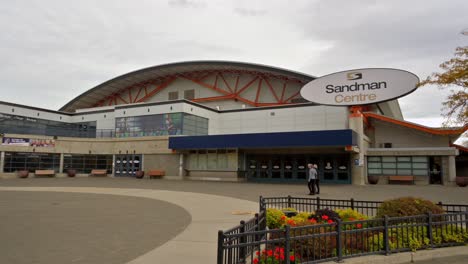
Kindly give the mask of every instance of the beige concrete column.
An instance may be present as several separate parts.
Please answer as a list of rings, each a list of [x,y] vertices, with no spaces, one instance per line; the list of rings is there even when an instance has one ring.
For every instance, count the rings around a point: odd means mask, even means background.
[[[179,160],[179,176],[182,180],[184,176],[184,154],[182,153],[180,153]]]
[[[112,155],[112,168],[111,177],[114,177],[115,167],[115,162],[116,158],[115,156],[117,155]],[[144,161],[140,161],[141,163]]]
[[[362,114],[354,114],[349,116],[349,128],[356,132],[358,134],[357,145],[359,153],[354,153],[350,155],[351,159],[351,163],[352,185],[366,185],[366,165],[364,162],[364,141],[363,143],[364,137],[364,133],[363,118]],[[355,164],[355,160],[359,160],[359,164]]]
[[[0,172],[1,174],[4,170],[5,158],[5,153],[6,152],[2,151],[0,153]]]
[[[455,155],[454,157],[453,155],[448,157],[448,176],[449,182],[455,182],[456,174],[456,170]]]
[[[64,173],[63,168],[64,170],[64,154],[62,153],[60,153],[60,162],[59,169],[59,173]]]
[[[143,162],[145,154],[141,154],[140,166],[140,170],[143,171],[145,171],[144,162]]]

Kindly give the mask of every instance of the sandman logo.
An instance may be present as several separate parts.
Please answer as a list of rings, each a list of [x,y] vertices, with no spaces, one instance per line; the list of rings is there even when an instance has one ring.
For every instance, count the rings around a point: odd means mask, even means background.
[[[358,72],[350,72],[352,73],[347,73],[347,80],[355,80],[362,79],[362,73]]]

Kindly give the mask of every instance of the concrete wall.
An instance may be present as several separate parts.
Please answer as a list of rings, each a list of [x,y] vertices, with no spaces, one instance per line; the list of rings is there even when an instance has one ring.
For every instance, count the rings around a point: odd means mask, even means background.
[[[98,139],[80,138],[69,138],[59,137],[55,141],[55,147],[29,147],[0,145],[0,151],[13,152],[28,152],[78,154],[117,154],[134,153],[141,154],[168,153],[172,153],[172,151],[168,149],[168,136],[159,136],[157,137],[125,138],[113,139],[115,138],[102,138]],[[29,135],[23,135],[7,134],[6,137],[36,138],[34,139],[53,139],[52,137]]]
[[[148,174],[150,170],[165,170],[166,176],[179,176],[179,154],[145,154],[143,158],[144,169],[145,171],[145,175],[149,175]]]
[[[382,143],[392,143],[392,148],[400,148],[423,147],[449,147],[449,138],[445,136],[432,135],[424,132],[396,125],[375,120],[373,123],[375,127],[374,140],[373,147],[380,148]]]
[[[62,122],[71,122],[71,116],[64,114],[51,112],[39,109],[34,109],[26,108],[18,106],[13,106],[6,104],[0,104],[0,113],[2,113],[10,115],[15,115],[33,118],[34,119],[42,119],[55,121]]]
[[[217,134],[259,133],[266,132],[304,131],[325,130],[344,129],[348,128],[347,108],[332,107],[324,106],[305,106],[303,107],[297,107],[270,109],[261,110],[223,113],[219,115],[217,127]]]

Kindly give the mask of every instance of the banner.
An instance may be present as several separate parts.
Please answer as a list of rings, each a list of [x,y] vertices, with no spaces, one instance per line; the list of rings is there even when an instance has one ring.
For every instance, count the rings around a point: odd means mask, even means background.
[[[51,139],[39,139],[19,138],[3,137],[2,140],[2,145],[17,146],[24,146],[43,147],[55,147],[55,141]]]

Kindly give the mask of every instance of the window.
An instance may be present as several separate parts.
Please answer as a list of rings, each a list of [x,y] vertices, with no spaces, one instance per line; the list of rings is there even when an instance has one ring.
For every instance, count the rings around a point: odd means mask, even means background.
[[[81,155],[69,154],[64,156],[64,172],[68,169],[75,169],[79,173],[90,173],[94,169],[106,169],[109,174],[112,170],[112,155]]]
[[[175,92],[169,92],[168,95],[168,100],[177,100],[179,98],[178,93],[178,91],[173,91]]]
[[[428,176],[428,157],[412,157],[406,156],[400,157],[388,156],[386,157],[368,157],[367,159],[368,175],[407,175]]]
[[[185,90],[184,93],[184,99],[191,100],[195,98],[195,90],[193,89],[191,90]]]
[[[58,173],[60,165],[60,154],[33,153],[6,152],[5,157],[4,172],[14,172],[20,170],[28,170],[33,173],[35,170],[44,169],[53,170]]]

